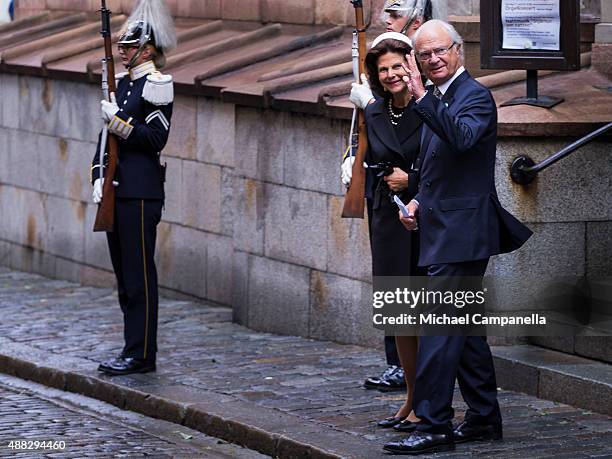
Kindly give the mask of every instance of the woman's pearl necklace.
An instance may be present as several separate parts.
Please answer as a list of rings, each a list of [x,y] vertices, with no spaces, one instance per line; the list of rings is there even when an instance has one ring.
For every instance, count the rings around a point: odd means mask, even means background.
[[[400,123],[397,120],[401,118],[402,117],[404,113],[404,109],[398,114],[396,114],[393,110],[392,98],[390,98],[388,104],[388,111],[390,116],[390,120],[392,124],[392,125],[396,126]]]

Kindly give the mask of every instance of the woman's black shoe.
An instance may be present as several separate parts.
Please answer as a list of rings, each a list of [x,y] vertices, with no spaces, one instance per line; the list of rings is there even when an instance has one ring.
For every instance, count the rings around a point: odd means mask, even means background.
[[[396,424],[393,428],[396,431],[406,433],[410,433],[416,430],[417,426],[418,423],[413,422],[406,419]]]
[[[385,428],[389,428],[393,427],[403,421],[407,417],[396,417],[392,416],[379,421],[378,421],[377,425],[380,427]]]

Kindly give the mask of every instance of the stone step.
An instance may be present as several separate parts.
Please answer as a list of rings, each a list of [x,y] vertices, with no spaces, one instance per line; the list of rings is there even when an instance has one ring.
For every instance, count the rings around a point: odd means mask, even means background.
[[[565,403],[570,403],[575,406],[602,413],[612,416],[612,366],[609,364],[577,356],[529,345],[492,347],[497,374],[498,385],[504,389],[517,391],[549,400]]]

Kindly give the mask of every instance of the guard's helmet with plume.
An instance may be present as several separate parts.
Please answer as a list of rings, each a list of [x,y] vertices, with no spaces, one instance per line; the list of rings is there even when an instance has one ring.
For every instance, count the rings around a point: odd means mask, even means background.
[[[408,17],[410,22],[411,22],[418,18],[423,18],[424,22],[434,18],[439,19],[445,19],[446,17],[442,3],[446,3],[442,0],[387,0],[383,8],[383,15],[391,13],[404,17]]]
[[[172,17],[164,0],[140,0],[138,4],[130,16],[123,30],[117,44],[137,46],[142,49],[145,45],[150,44],[156,49],[158,53],[164,54],[176,47],[176,34]]]

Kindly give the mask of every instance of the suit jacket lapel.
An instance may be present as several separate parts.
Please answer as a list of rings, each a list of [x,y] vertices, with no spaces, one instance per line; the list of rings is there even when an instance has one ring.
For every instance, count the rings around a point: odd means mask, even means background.
[[[427,148],[430,142],[433,135],[433,131],[428,127],[426,123],[423,123],[423,127],[422,131],[420,149],[421,162],[423,161],[424,157],[427,152]],[[429,84],[426,88],[428,92],[433,92],[435,86]]]
[[[443,96],[441,100],[448,107],[452,104],[456,91],[463,82],[470,78],[470,75],[466,69],[462,74],[457,77],[451,84]],[[434,134],[432,130],[424,123],[421,146],[421,165],[425,160],[425,155],[427,154],[427,150]],[[434,86],[428,86],[427,89],[433,91]]]
[[[461,84],[465,81],[470,78],[470,75],[466,69],[462,74],[457,77],[451,84],[443,96],[442,101],[446,102],[448,107],[452,101],[457,90]]]

